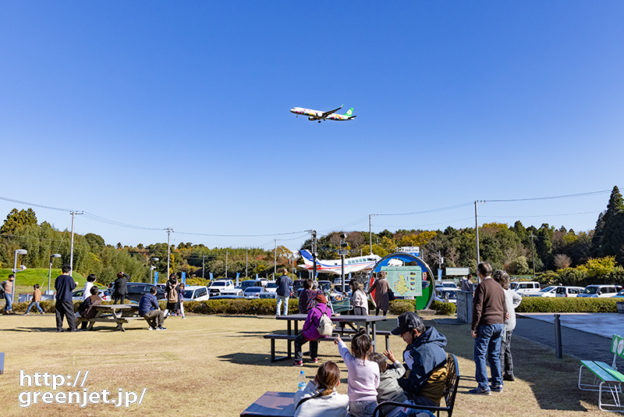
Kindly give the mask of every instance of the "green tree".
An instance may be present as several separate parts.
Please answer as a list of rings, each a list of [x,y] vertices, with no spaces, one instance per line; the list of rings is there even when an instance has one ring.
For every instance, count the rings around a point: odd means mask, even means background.
[[[624,248],[624,202],[621,194],[617,186],[614,186],[603,218],[604,225],[600,242],[600,252],[602,256],[616,256],[619,258]]]
[[[14,207],[9,213],[6,218],[4,223],[0,229],[0,234],[14,234],[22,228],[29,225],[37,225],[37,220],[35,212],[30,208],[26,210],[18,210]]]

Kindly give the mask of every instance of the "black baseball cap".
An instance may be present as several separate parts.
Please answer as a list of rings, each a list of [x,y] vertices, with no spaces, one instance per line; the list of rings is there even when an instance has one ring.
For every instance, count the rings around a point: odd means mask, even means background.
[[[414,312],[403,312],[397,319],[398,327],[392,330],[391,333],[394,335],[400,335],[419,326],[422,322],[422,318],[421,318]]]

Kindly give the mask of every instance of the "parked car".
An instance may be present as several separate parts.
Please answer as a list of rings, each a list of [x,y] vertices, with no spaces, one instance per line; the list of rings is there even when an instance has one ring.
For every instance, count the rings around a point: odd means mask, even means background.
[[[247,298],[260,298],[260,294],[263,293],[263,287],[259,286],[253,286],[246,288],[244,291],[244,297]]]
[[[529,294],[525,296],[534,297],[554,297],[556,296],[556,292],[555,292],[558,287],[559,286],[549,286],[542,289],[537,293]]]
[[[327,280],[318,280],[318,287],[324,292],[330,292],[332,288],[332,284],[331,281]]]
[[[186,286],[183,295],[184,301],[204,301],[210,299],[209,295],[208,288],[204,286]]]
[[[242,290],[244,293],[244,290],[250,287],[264,287],[261,280],[258,280],[252,279],[250,280],[245,280],[241,282],[238,288]]]
[[[269,281],[265,287],[264,288],[266,293],[276,293],[278,286],[276,281]]]
[[[104,290],[100,289],[98,292],[98,294],[103,301],[111,301],[110,293],[108,289]],[[72,301],[82,301],[83,299],[83,289],[79,289],[81,290],[75,290],[72,294]]]
[[[221,295],[221,292],[232,292],[236,293],[237,290],[232,280],[226,279],[222,279],[218,280],[214,280],[208,287],[209,292],[209,296],[212,297]]]
[[[441,288],[436,291],[436,295],[433,300],[444,302],[457,303],[457,293],[461,291],[460,289],[456,288]]]
[[[616,295],[622,288],[621,286],[611,285],[588,285],[583,293],[579,294],[578,297],[591,298],[598,298],[615,297]]]
[[[624,290],[622,290],[616,294],[615,297],[620,298],[624,298]]]
[[[527,296],[531,294],[538,294],[540,291],[540,285],[538,282],[522,281],[517,281],[510,284],[510,288],[515,291],[522,296]]]
[[[277,297],[277,296],[276,292],[268,292],[264,291],[259,293],[259,298],[264,299],[276,299]]]
[[[558,286],[556,289],[556,297],[577,297],[577,296],[585,291],[585,287],[567,286]]]
[[[146,283],[131,282],[127,282],[127,289],[128,293],[125,298],[129,301],[134,303],[138,303],[143,295],[149,293],[151,288],[156,286],[152,284]],[[156,296],[158,300],[164,299],[166,298],[165,291],[156,285],[157,291]],[[114,284],[113,287],[110,289],[111,299],[114,292]]]

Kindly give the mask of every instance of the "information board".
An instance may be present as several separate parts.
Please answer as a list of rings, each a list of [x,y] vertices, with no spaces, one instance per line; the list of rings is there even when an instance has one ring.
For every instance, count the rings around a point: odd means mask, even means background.
[[[396,296],[405,297],[417,297],[422,295],[422,268],[419,266],[384,266],[380,269],[388,274],[386,277],[390,287]]]

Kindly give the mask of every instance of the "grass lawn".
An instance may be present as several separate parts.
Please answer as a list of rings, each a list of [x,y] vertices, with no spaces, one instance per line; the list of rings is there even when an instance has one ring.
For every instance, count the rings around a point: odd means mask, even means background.
[[[290,361],[269,363],[269,341],[261,338],[268,332],[285,329],[285,323],[269,317],[231,316],[189,316],[185,321],[173,316],[165,322],[166,332],[147,331],[145,322],[135,320],[126,325],[127,331],[122,333],[113,330],[114,326],[107,323],[98,325],[95,332],[55,333],[54,317],[50,314],[43,316],[0,316],[0,350],[5,352],[5,373],[0,376],[0,400],[3,416],[174,416],[235,416],[266,391],[295,391],[300,368],[310,377],[316,373],[316,365],[304,363],[304,368],[292,367]],[[504,393],[487,396],[473,396],[465,392],[475,386],[472,356],[473,340],[470,336],[468,326],[452,324],[450,319],[439,318],[434,325],[449,338],[448,350],[458,356],[461,378],[454,416],[574,416],[605,415],[597,409],[597,394],[577,391],[578,361],[572,358],[556,359],[552,350],[520,337],[514,338],[513,347],[517,381],[505,383]],[[92,391],[107,389],[116,395],[118,388],[140,393],[147,388],[142,405],[134,405],[127,409],[110,405],[89,405],[84,408],[73,405],[36,404],[26,408],[19,407],[19,392],[43,389],[35,387],[20,387],[20,370],[32,375],[36,372],[74,376],[79,372],[90,371],[84,387]],[[338,361],[342,371],[342,383],[337,390],[346,394],[346,370],[333,343],[321,343],[319,349],[321,359]],[[399,337],[391,337],[391,349],[399,355],[405,345]],[[393,318],[381,324],[380,328],[391,329],[397,321]]]

